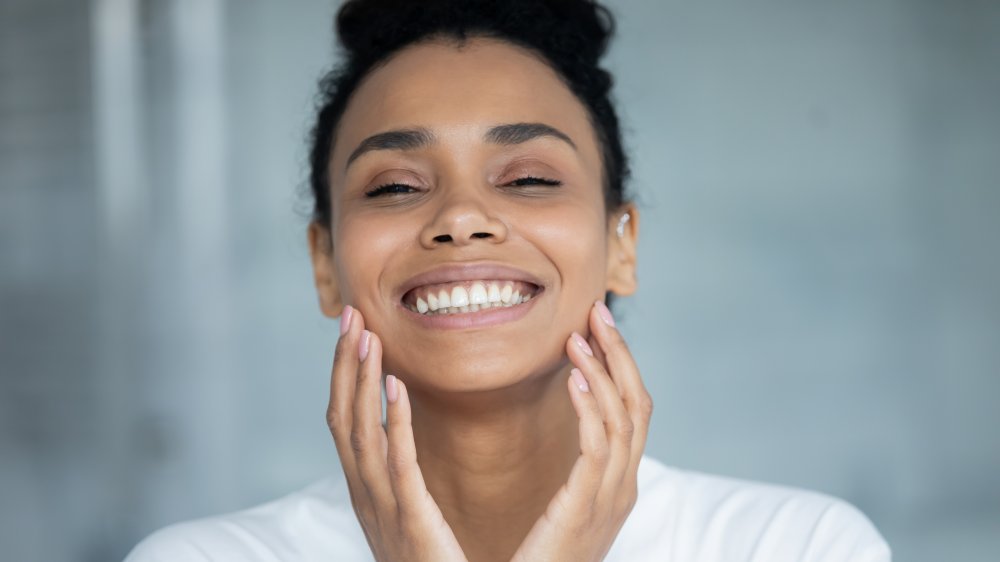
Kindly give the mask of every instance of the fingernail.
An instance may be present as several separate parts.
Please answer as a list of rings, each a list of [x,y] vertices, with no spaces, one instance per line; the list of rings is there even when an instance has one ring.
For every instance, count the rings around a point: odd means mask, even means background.
[[[349,305],[344,308],[340,321],[340,335],[342,336],[348,331],[353,312],[353,308]]]
[[[589,392],[589,385],[579,368],[573,368],[571,371],[571,378],[576,386],[583,392]]]
[[[612,314],[606,304],[603,301],[599,300],[595,302],[597,310],[600,317],[608,326],[615,327],[615,322]]]
[[[359,342],[359,360],[364,361],[368,355],[371,332],[367,330],[363,330]]]
[[[394,403],[398,400],[399,394],[396,377],[388,373],[385,380],[386,396],[388,403]]]
[[[573,332],[572,337],[575,343],[588,355],[592,357],[594,356],[593,350],[582,336],[575,332]]]

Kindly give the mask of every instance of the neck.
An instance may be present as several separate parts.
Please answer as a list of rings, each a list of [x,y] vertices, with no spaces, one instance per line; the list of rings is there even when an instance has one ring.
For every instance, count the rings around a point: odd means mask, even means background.
[[[415,390],[412,395],[412,420],[419,463],[428,488],[470,560],[509,560],[532,526],[544,512],[550,500],[564,483],[579,453],[577,418],[566,390],[566,372],[556,374],[506,389],[460,396],[462,403],[456,407],[436,397],[422,396]]]

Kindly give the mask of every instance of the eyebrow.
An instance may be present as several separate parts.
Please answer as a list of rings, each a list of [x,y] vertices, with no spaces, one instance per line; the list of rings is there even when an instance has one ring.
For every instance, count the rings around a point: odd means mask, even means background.
[[[354,150],[347,159],[346,166],[348,166],[359,157],[368,152],[380,150],[413,150],[427,146],[435,142],[435,137],[429,130],[422,128],[394,130],[375,134],[363,140]]]
[[[436,137],[427,128],[416,128],[387,131],[375,134],[363,140],[350,154],[345,166],[349,166],[354,161],[367,152],[381,150],[413,150],[426,147],[436,142]],[[568,135],[552,126],[541,123],[516,123],[498,125],[490,128],[484,136],[484,140],[488,143],[507,146],[521,144],[537,138],[546,137],[554,138],[564,142],[576,150],[577,146]]]
[[[541,137],[551,137],[565,142],[576,150],[576,145],[567,134],[551,126],[541,123],[514,123],[495,126],[486,133],[485,140],[490,143],[502,145],[516,145]]]

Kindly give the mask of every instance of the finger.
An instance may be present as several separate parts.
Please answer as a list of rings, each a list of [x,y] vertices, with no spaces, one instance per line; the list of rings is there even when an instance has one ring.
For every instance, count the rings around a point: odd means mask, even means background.
[[[566,506],[575,509],[590,508],[600,488],[609,454],[607,438],[600,410],[591,390],[590,382],[579,369],[573,368],[567,382],[571,401],[579,420],[579,439],[581,454],[571,470],[567,484],[570,498],[580,502],[578,506]]]
[[[624,340],[615,325],[610,312],[602,301],[597,301],[591,312],[589,320],[591,331],[604,353],[609,374],[619,389],[625,407],[634,424],[631,466],[636,468],[645,446],[653,406],[651,398],[643,382],[638,368]]]
[[[365,331],[359,336],[359,356],[363,356],[357,380],[353,407],[354,415],[350,442],[359,477],[369,492],[378,512],[389,508],[394,502],[386,462],[387,439],[382,423],[381,367],[382,349],[380,340],[375,334]]]
[[[351,444],[351,432],[354,418],[353,405],[358,374],[360,364],[358,354],[358,339],[364,328],[364,317],[356,308],[346,306],[341,317],[341,334],[337,344],[331,379],[330,398],[327,410],[327,422],[336,444],[338,455],[347,483],[352,503],[364,526],[374,511],[370,496],[359,476],[356,459]]]
[[[592,334],[587,338],[587,342],[590,346],[594,354],[594,356],[604,368],[610,372],[607,366],[607,360],[602,348],[601,348],[594,335]]]
[[[388,375],[386,380],[387,406],[388,467],[391,486],[402,516],[411,516],[420,514],[429,493],[427,489],[418,463],[412,428],[410,403],[405,385],[392,375]]]
[[[342,332],[337,344],[331,376],[330,396],[327,411],[327,422],[336,444],[340,460],[349,482],[356,473],[354,457],[350,447],[350,436],[353,423],[353,404],[358,370],[360,365],[358,357],[358,337],[364,326],[364,321],[361,313],[352,307],[347,306],[341,318]]]
[[[610,312],[602,301],[596,301],[589,318],[589,324],[592,336],[597,343],[613,378],[620,389],[623,397],[638,396],[645,388],[634,360],[623,338],[615,325]]]
[[[583,373],[590,384],[591,391],[602,415],[609,446],[609,456],[604,479],[611,489],[616,489],[621,481],[630,462],[633,438],[634,424],[625,408],[617,387],[612,380],[602,364],[593,356],[593,352],[580,335],[574,332],[567,344],[567,353],[570,359]]]

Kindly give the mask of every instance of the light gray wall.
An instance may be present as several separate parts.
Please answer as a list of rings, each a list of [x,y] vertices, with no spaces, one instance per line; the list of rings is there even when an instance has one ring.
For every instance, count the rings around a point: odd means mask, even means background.
[[[885,533],[901,561],[995,560],[1000,542],[1000,313],[1000,4],[988,1],[629,1],[615,2],[621,32],[610,56],[642,211],[640,293],[619,303],[619,315],[657,404],[648,452],[678,466],[823,490],[857,503]],[[314,303],[297,192],[306,178],[305,136],[316,78],[332,62],[331,1],[195,0],[0,0],[0,548],[9,560],[107,560],[120,558],[143,534],[174,521],[243,507],[287,493],[338,466],[322,420],[336,325],[321,318]]]

